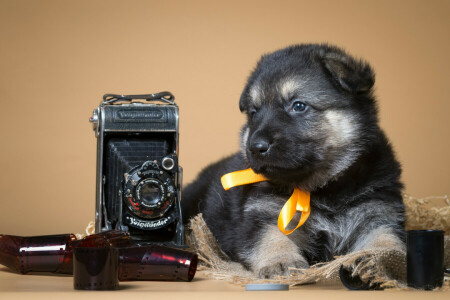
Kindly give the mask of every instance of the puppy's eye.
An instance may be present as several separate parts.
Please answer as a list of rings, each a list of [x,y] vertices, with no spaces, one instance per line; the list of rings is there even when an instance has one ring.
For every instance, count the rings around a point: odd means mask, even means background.
[[[256,114],[256,110],[255,109],[251,109],[249,112],[249,116],[252,120],[255,114]]]
[[[298,112],[302,112],[306,110],[307,106],[306,104],[300,101],[294,101],[291,107],[291,111]]]

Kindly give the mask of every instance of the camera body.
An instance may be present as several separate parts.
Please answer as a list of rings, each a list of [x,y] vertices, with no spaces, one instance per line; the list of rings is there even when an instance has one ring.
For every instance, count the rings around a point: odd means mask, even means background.
[[[179,120],[178,108],[171,93],[162,92],[157,94],[139,95],[122,95],[106,94],[101,103],[94,111],[90,121],[93,125],[97,141],[96,209],[95,228],[96,233],[114,229],[129,232],[132,238],[139,244],[156,243],[184,247],[184,231],[182,220],[180,202],[182,178],[182,169],[178,164]]]

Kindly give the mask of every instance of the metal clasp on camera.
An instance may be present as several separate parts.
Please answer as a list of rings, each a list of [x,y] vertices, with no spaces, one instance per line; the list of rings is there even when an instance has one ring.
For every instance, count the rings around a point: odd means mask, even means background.
[[[159,101],[161,101],[167,104],[174,105],[175,105],[174,99],[175,101],[175,99],[174,95],[167,91],[163,91],[165,92],[161,92],[154,94],[132,95],[104,94],[103,99],[102,105],[108,104],[112,104],[121,101],[131,102],[133,100]]]

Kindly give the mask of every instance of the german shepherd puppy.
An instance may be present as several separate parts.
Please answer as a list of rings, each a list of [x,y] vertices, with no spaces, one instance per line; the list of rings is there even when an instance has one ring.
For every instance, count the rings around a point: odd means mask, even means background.
[[[404,224],[405,218],[401,192],[403,186],[400,181],[401,169],[388,140],[378,124],[377,108],[372,90],[375,78],[372,68],[364,61],[355,59],[339,48],[322,43],[291,46],[263,56],[250,76],[240,98],[239,107],[249,117],[241,132],[241,151],[204,169],[195,181],[185,188],[182,201],[183,215],[185,221],[200,211],[223,251],[233,260],[241,263],[263,278],[289,274],[288,267],[305,268],[314,263],[329,261],[335,256],[363,249],[386,247],[404,250],[405,239]],[[280,210],[290,196],[295,186],[311,193],[311,214],[306,223],[289,235],[285,235],[276,227]],[[250,168],[268,178],[269,181],[240,186],[224,191],[220,181],[222,174]]]

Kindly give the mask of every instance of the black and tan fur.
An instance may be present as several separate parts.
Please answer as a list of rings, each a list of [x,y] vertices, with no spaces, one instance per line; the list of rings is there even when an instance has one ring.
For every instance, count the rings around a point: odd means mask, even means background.
[[[312,264],[330,260],[335,256],[362,249],[385,246],[404,249],[404,208],[401,195],[402,186],[400,179],[401,170],[388,140],[378,124],[377,109],[372,89],[375,77],[371,68],[366,62],[353,58],[337,47],[326,45],[309,44],[288,47],[262,57],[249,78],[239,103],[240,110],[248,115],[248,121],[241,131],[241,151],[204,169],[195,181],[184,189],[182,203],[185,221],[200,211],[222,249],[232,258],[263,277],[288,273],[288,267],[307,267]],[[305,224],[288,237],[277,229],[277,219],[281,208],[291,194],[294,186],[311,192],[311,215]],[[236,187],[224,192],[219,179],[223,174],[249,168],[268,177],[271,181]]]

